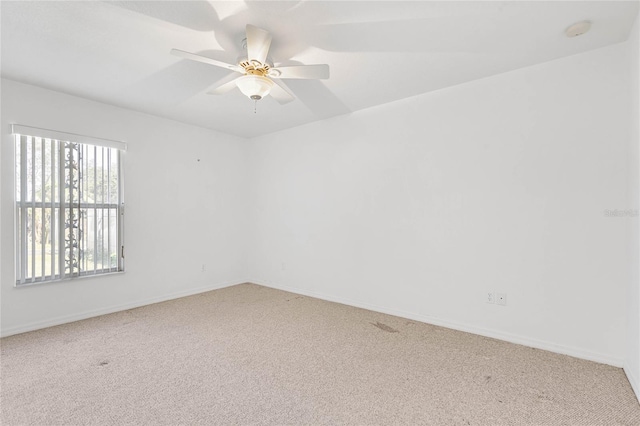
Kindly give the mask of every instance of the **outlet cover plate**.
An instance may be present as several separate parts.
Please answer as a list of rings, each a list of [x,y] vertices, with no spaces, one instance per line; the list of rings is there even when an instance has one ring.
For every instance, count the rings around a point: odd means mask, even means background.
[[[497,302],[495,302],[496,300],[495,293],[492,292],[488,292],[486,298],[486,303],[490,304],[494,304]]]
[[[496,293],[496,303],[499,305],[506,306],[507,302],[507,294],[505,293]]]

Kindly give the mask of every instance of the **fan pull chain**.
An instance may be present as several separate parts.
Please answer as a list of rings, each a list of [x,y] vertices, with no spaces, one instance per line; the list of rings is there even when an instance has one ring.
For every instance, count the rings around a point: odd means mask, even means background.
[[[258,113],[257,112],[257,100],[258,99],[254,100],[254,114]]]

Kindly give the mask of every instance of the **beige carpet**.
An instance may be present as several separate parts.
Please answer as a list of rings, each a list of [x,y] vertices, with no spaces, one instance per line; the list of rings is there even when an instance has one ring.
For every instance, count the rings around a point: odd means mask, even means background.
[[[640,407],[621,369],[403,319],[249,284],[243,285],[7,338],[1,340],[1,420],[3,425],[200,424],[314,424],[507,425],[640,425]]]

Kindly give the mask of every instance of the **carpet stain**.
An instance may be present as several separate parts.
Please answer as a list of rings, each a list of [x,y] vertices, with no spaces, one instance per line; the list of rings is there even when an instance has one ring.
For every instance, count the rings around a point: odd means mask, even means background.
[[[492,380],[492,377],[489,375],[487,376],[485,376],[485,383],[489,384],[488,383]]]
[[[99,366],[104,366],[109,364],[109,362],[107,361],[103,361],[99,363]]]
[[[539,394],[541,395],[537,395],[538,400],[545,401],[549,401],[553,402],[553,399],[543,394]]]
[[[398,333],[399,331],[385,324],[378,322],[374,323],[369,323],[380,329],[387,332],[392,333]]]

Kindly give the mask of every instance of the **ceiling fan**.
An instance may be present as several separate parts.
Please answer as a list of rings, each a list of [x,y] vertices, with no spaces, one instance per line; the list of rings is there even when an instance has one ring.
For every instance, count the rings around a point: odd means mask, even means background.
[[[242,41],[246,55],[240,57],[236,65],[230,64],[203,56],[176,49],[171,49],[171,54],[196,61],[228,69],[241,74],[241,76],[228,81],[232,74],[221,84],[207,93],[217,95],[224,94],[238,86],[241,92],[252,100],[257,101],[270,94],[280,104],[288,103],[296,98],[291,91],[280,79],[329,79],[329,64],[286,66],[274,67],[268,58],[268,54],[272,38],[271,34],[266,30],[250,25],[246,25],[246,39]]]

